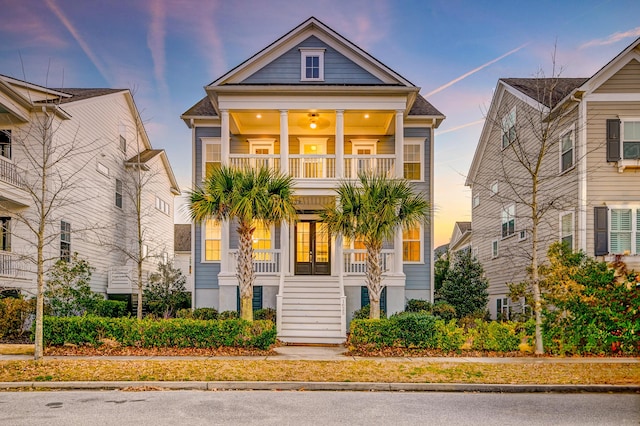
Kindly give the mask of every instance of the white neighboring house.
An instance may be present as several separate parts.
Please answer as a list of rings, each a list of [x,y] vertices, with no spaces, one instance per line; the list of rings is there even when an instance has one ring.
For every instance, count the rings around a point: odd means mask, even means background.
[[[362,242],[330,237],[318,214],[327,204],[335,202],[335,189],[341,180],[356,178],[359,171],[375,170],[407,179],[433,204],[433,134],[445,117],[418,93],[420,89],[315,18],[310,18],[244,62],[205,87],[206,96],[181,116],[192,132],[194,186],[201,183],[208,171],[222,165],[272,167],[292,176],[298,201],[298,219],[294,222],[272,227],[259,226],[254,234],[256,282],[254,289],[254,308],[277,308],[278,336],[282,341],[301,343],[338,343],[345,340],[347,328],[353,312],[369,301],[365,284],[365,251]],[[233,224],[209,222],[193,225],[194,307],[214,307],[221,311],[238,309],[238,282],[236,276],[237,233]],[[432,224],[404,232],[400,231],[384,245],[382,254],[384,290],[380,307],[389,314],[403,310],[407,300],[414,298],[433,300]]]
[[[489,308],[492,318],[511,309],[507,284],[524,281],[531,252],[531,228],[527,205],[517,200],[513,190],[526,174],[522,167],[503,168],[509,173],[500,175],[501,159],[508,155],[516,139],[525,147],[537,143],[528,120],[541,110],[545,120],[560,116],[559,125],[552,135],[553,144],[544,159],[540,194],[548,199],[555,199],[555,205],[547,213],[539,226],[540,258],[544,261],[549,244],[560,241],[599,260],[611,261],[619,256],[629,267],[638,270],[640,263],[640,38],[632,43],[591,77],[548,79],[522,78],[505,78],[498,81],[466,183],[472,189],[472,246],[483,266],[489,282]],[[549,96],[548,83],[544,80],[553,80],[554,88],[553,97]],[[517,194],[526,200],[528,187]]]
[[[74,152],[69,161],[60,163],[56,171],[75,171],[76,188],[66,195],[69,204],[63,203],[51,212],[51,224],[47,232],[51,239],[45,250],[48,265],[75,252],[95,268],[91,282],[92,289],[98,293],[132,295],[135,264],[114,247],[129,244],[135,238],[136,222],[132,203],[127,196],[129,177],[137,170],[149,178],[142,192],[143,248],[148,257],[144,265],[145,273],[155,270],[158,261],[173,258],[173,200],[180,191],[165,152],[153,149],[141,121],[131,93],[126,89],[52,89],[0,75],[0,218],[2,229],[0,236],[0,289],[15,289],[32,295],[35,291],[35,237],[14,215],[35,208],[33,199],[25,189],[32,185],[35,171],[27,159],[25,146],[31,145],[38,115],[45,108],[55,115],[53,141],[57,148],[74,140],[86,147],[82,153]]]
[[[456,253],[460,251],[467,251],[471,250],[471,237],[472,233],[471,222],[465,221],[463,222],[459,221],[455,222],[454,226],[448,247],[449,252],[452,256]]]

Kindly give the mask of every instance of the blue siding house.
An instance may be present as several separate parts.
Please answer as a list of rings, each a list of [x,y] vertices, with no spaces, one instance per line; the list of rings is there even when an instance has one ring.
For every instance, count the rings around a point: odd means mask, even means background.
[[[353,312],[362,307],[365,282],[365,251],[362,243],[329,236],[318,214],[327,205],[335,202],[335,188],[341,180],[355,178],[360,171],[371,169],[407,179],[432,202],[433,198],[433,133],[445,117],[418,93],[420,89],[315,18],[310,18],[256,54],[205,87],[205,96],[180,117],[192,131],[193,183],[200,184],[209,170],[221,165],[273,167],[294,177],[298,215],[296,221],[278,226],[258,225],[254,237],[254,267],[257,275],[254,294],[254,308],[269,307],[277,309],[279,340],[292,343],[339,343],[344,341]],[[214,307],[220,311],[238,309],[238,286],[236,275],[237,232],[233,223],[208,222],[193,224],[195,307]],[[383,252],[384,305],[388,314],[403,310],[406,300],[414,298],[433,300],[432,269],[432,225],[408,231],[399,230],[393,240],[386,243]]]

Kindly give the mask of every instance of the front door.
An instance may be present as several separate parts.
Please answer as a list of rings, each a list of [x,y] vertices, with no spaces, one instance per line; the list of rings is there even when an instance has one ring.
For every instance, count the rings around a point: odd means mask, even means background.
[[[330,238],[328,230],[324,223],[317,221],[300,221],[296,223],[295,240],[295,275],[330,275],[331,271],[330,262]]]

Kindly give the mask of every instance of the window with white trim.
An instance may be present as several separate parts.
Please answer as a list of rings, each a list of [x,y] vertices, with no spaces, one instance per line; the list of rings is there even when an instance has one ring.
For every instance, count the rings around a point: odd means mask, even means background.
[[[403,152],[404,161],[403,168],[404,172],[403,174],[405,179],[410,180],[423,181],[422,166],[422,143],[418,142],[404,142],[404,154]]]
[[[403,262],[422,262],[422,253],[421,249],[422,243],[422,226],[417,226],[407,230],[403,230]]]
[[[220,138],[201,138],[203,146],[203,161],[202,166],[203,174],[202,179],[204,180],[213,170],[220,169],[222,165],[221,144]]]
[[[0,156],[11,159],[11,130],[7,129],[0,129]]]
[[[574,167],[575,161],[575,150],[574,135],[573,128],[563,133],[560,137],[560,172],[563,173],[570,169]]]
[[[108,177],[109,175],[109,168],[103,164],[99,162],[98,162],[96,167],[98,172]]]
[[[620,131],[622,146],[622,159],[640,159],[640,118],[636,119],[629,119],[621,120],[621,133]]]
[[[503,208],[501,218],[502,238],[509,237],[515,233],[515,204],[513,204]]]
[[[509,113],[503,116],[501,123],[502,127],[502,148],[505,148],[515,141],[516,137],[516,107],[514,106]]]
[[[116,183],[115,188],[115,203],[116,207],[121,208],[123,207],[123,184],[121,180],[116,178],[115,183]]]
[[[573,250],[574,246],[574,216],[573,212],[565,212],[560,214],[560,234],[561,242],[565,243],[569,248]]]
[[[473,196],[472,203],[472,207],[474,208],[478,206],[479,206],[480,202],[480,198],[479,194],[477,194]]]
[[[324,56],[325,48],[300,48],[301,58],[301,81],[324,81]]]
[[[609,208],[609,250],[610,254],[633,255],[640,254],[640,206],[618,206]]]
[[[127,129],[126,125],[120,123],[119,128],[119,147],[122,152],[126,153],[127,147]]]
[[[11,217],[0,217],[0,251],[11,252]],[[0,264],[0,268],[2,268],[2,264]]]
[[[155,203],[155,208],[160,211],[167,215],[170,215],[170,208],[169,204],[162,199],[156,196]]]
[[[71,224],[65,221],[61,221],[60,234],[60,259],[69,262],[71,255]]]
[[[221,240],[222,236],[221,227],[221,222],[209,219],[203,225],[204,240],[204,261],[221,261]]]
[[[491,248],[492,258],[497,258],[499,255],[499,242],[498,240],[494,240],[491,244]]]
[[[490,195],[493,196],[499,193],[499,187],[498,182],[493,182],[490,188]]]

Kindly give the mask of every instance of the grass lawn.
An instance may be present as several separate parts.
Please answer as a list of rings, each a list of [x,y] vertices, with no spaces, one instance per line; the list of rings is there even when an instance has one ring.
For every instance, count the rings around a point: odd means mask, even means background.
[[[456,363],[438,362],[367,360],[350,361],[246,360],[140,360],[128,361],[63,359],[38,362],[28,360],[0,362],[0,382],[31,381],[281,381],[419,383],[477,383],[510,384],[640,384],[640,364],[618,364],[610,363],[584,364],[540,363],[508,364]]]

